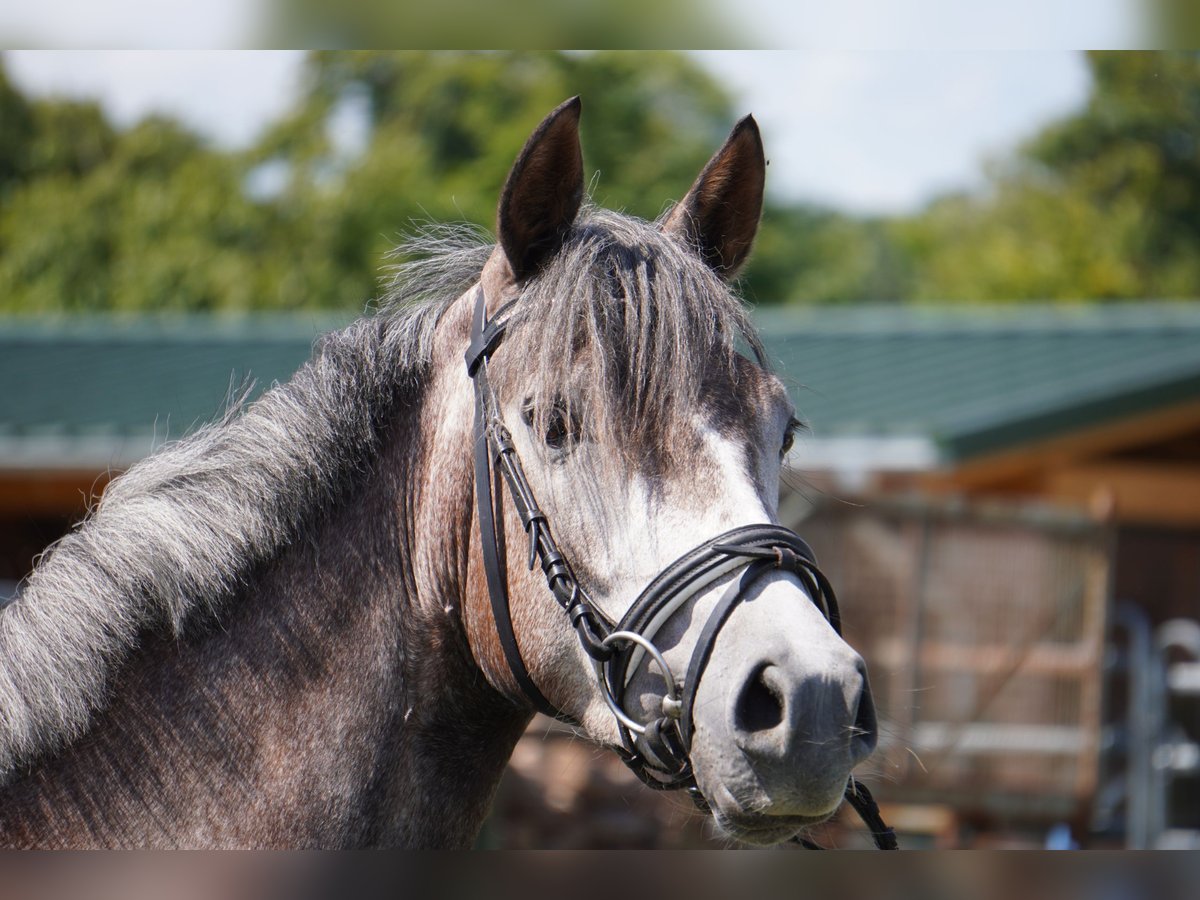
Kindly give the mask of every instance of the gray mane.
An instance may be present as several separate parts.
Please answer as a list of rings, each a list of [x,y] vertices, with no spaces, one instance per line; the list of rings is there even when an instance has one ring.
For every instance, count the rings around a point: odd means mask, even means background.
[[[443,237],[417,242],[427,258],[407,263],[409,289],[399,285],[388,314],[362,318],[343,331],[322,337],[312,357],[289,382],[273,387],[253,404],[235,404],[224,418],[142,460],[110,483],[90,517],[46,552],[12,604],[0,610],[0,784],[24,763],[63,745],[86,730],[92,712],[104,704],[108,681],[147,630],[167,630],[179,636],[192,621],[212,617],[249,587],[255,570],[305,533],[370,470],[386,426],[398,404],[416,404],[429,363],[433,329],[444,310],[477,277],[488,251],[477,243]]]
[[[212,618],[251,588],[257,570],[319,523],[372,469],[388,424],[399,406],[418,404],[431,361],[433,329],[450,304],[476,280],[491,250],[475,230],[458,227],[430,230],[399,249],[393,284],[379,312],[319,341],[313,356],[288,383],[275,386],[252,404],[236,404],[223,419],[161,449],[112,481],[89,517],[45,553],[14,603],[0,611],[0,783],[16,769],[84,733],[93,712],[103,706],[110,679],[150,629],[181,635],[190,624]],[[649,223],[589,208],[581,215],[560,253],[524,288],[501,356],[519,367],[542,411],[568,383],[589,400],[589,422],[599,429],[636,435],[676,419],[714,370],[731,370],[739,340],[759,348],[740,302],[696,255]]]

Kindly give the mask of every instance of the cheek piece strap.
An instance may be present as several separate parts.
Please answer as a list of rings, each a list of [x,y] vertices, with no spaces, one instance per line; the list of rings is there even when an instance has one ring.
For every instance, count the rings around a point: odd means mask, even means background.
[[[503,526],[503,490],[506,486],[527,538],[529,570],[540,564],[549,592],[562,609],[596,672],[601,692],[618,721],[623,745],[617,752],[639,779],[655,790],[686,790],[701,809],[710,808],[695,780],[689,757],[694,731],[693,710],[696,690],[721,630],[736,607],[750,598],[752,588],[770,573],[781,570],[793,575],[840,636],[840,614],[832,587],[817,566],[812,550],[796,533],[777,525],[763,524],[732,529],[691,550],[660,572],[636,599],[619,623],[613,623],[593,604],[555,542],[547,517],[537,504],[487,376],[488,360],[502,342],[510,303],[488,321],[483,286],[477,286],[470,344],[464,357],[475,395],[473,455],[476,508],[483,562],[493,617],[504,655],[520,691],[534,708],[561,721],[578,724],[546,698],[533,680],[523,659],[511,617]],[[707,620],[695,646],[683,682],[677,683],[653,641],[665,624],[693,598],[717,582],[733,578]],[[624,710],[624,699],[629,682],[646,656],[659,670],[665,684],[661,715],[648,724],[639,723]],[[879,849],[898,849],[893,830],[885,825],[867,788],[850,776],[844,798],[859,813]],[[810,841],[799,837],[792,839],[809,848],[820,849]]]

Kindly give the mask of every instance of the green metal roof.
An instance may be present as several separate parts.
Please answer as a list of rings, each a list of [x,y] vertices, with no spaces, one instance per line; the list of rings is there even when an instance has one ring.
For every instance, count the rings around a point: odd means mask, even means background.
[[[784,376],[815,440],[844,438],[918,438],[932,442],[943,459],[960,459],[1200,397],[1200,304],[1138,303],[1083,307],[934,308],[922,307],[791,308],[758,311],[756,317],[770,356]],[[0,319],[0,466],[123,465],[149,451],[154,442],[177,436],[220,413],[231,388],[253,376],[260,391],[275,380],[285,380],[309,356],[315,335],[345,324],[347,318],[298,314],[281,317],[88,318],[51,321]]]
[[[848,436],[922,436],[934,442],[944,460],[962,459],[1200,398],[1200,304],[1139,302],[1096,306],[924,307],[813,308],[762,312],[756,317],[772,359],[788,380],[795,402],[817,438]]]
[[[0,319],[0,467],[67,467],[122,466],[148,453],[155,445],[179,436],[222,413],[230,395],[252,377],[256,393],[289,377],[310,355],[316,335],[345,324],[348,319],[308,314],[279,317],[88,317],[51,321]]]

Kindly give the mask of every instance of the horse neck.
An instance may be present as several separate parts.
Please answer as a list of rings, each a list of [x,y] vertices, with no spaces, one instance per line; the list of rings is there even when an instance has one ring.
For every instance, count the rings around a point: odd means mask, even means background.
[[[506,761],[529,717],[493,691],[474,664],[461,625],[471,500],[469,464],[464,453],[445,454],[444,447],[467,448],[470,424],[423,401],[399,411],[372,472],[346,500],[263,568],[250,588],[222,613],[216,627],[199,627],[181,639],[151,638],[115,679],[110,706],[97,713],[87,735],[0,793],[0,844],[114,845],[463,846],[477,834]]]
[[[478,607],[487,593],[478,571],[468,580],[469,557],[473,541],[473,484],[469,452],[472,439],[470,396],[456,376],[461,363],[459,324],[452,320],[441,338],[449,343],[449,362],[441,367],[404,437],[391,443],[392,463],[382,466],[391,484],[380,493],[392,496],[404,565],[393,572],[404,579],[404,602],[396,622],[403,632],[402,663],[403,701],[395,708],[403,720],[394,791],[396,798],[398,842],[409,846],[468,846],[479,832],[508,759],[532,714],[496,691],[477,665],[463,620],[467,606]],[[404,458],[410,460],[411,477],[403,478]]]

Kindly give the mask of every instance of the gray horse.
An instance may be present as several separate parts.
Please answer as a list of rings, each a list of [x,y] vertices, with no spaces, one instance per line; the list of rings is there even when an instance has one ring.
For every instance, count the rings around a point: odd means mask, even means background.
[[[757,338],[728,281],[747,258],[760,217],[765,164],[757,126],[741,121],[682,201],[654,224],[586,205],[576,98],[555,110],[529,138],[501,194],[495,247],[454,229],[427,235],[406,248],[390,300],[379,312],[321,340],[310,362],[257,401],[139,463],[111,483],[91,516],[45,554],[15,603],[0,612],[0,844],[11,846],[469,847],[478,832],[507,759],[533,712],[499,640],[475,522],[473,387],[463,362],[480,296],[487,316],[505,318],[504,340],[488,361],[490,389],[534,495],[595,614],[614,623],[667,564],[709,539],[741,526],[774,522],[780,465],[797,424],[785,390],[756,354]],[[753,843],[776,843],[833,814],[853,768],[873,750],[876,731],[864,666],[814,601],[812,582],[782,567],[762,574],[720,628],[694,693],[694,725],[687,755],[694,791],[729,835]],[[513,633],[530,679],[547,701],[600,745],[621,748],[629,739],[595,675],[595,666],[518,539],[502,544]],[[736,571],[687,596],[653,638],[663,666],[684,672],[707,620]],[[662,668],[648,653],[632,667],[620,704],[633,722],[652,722],[665,707]],[[524,524],[511,500],[495,506],[502,529],[519,536]]]

